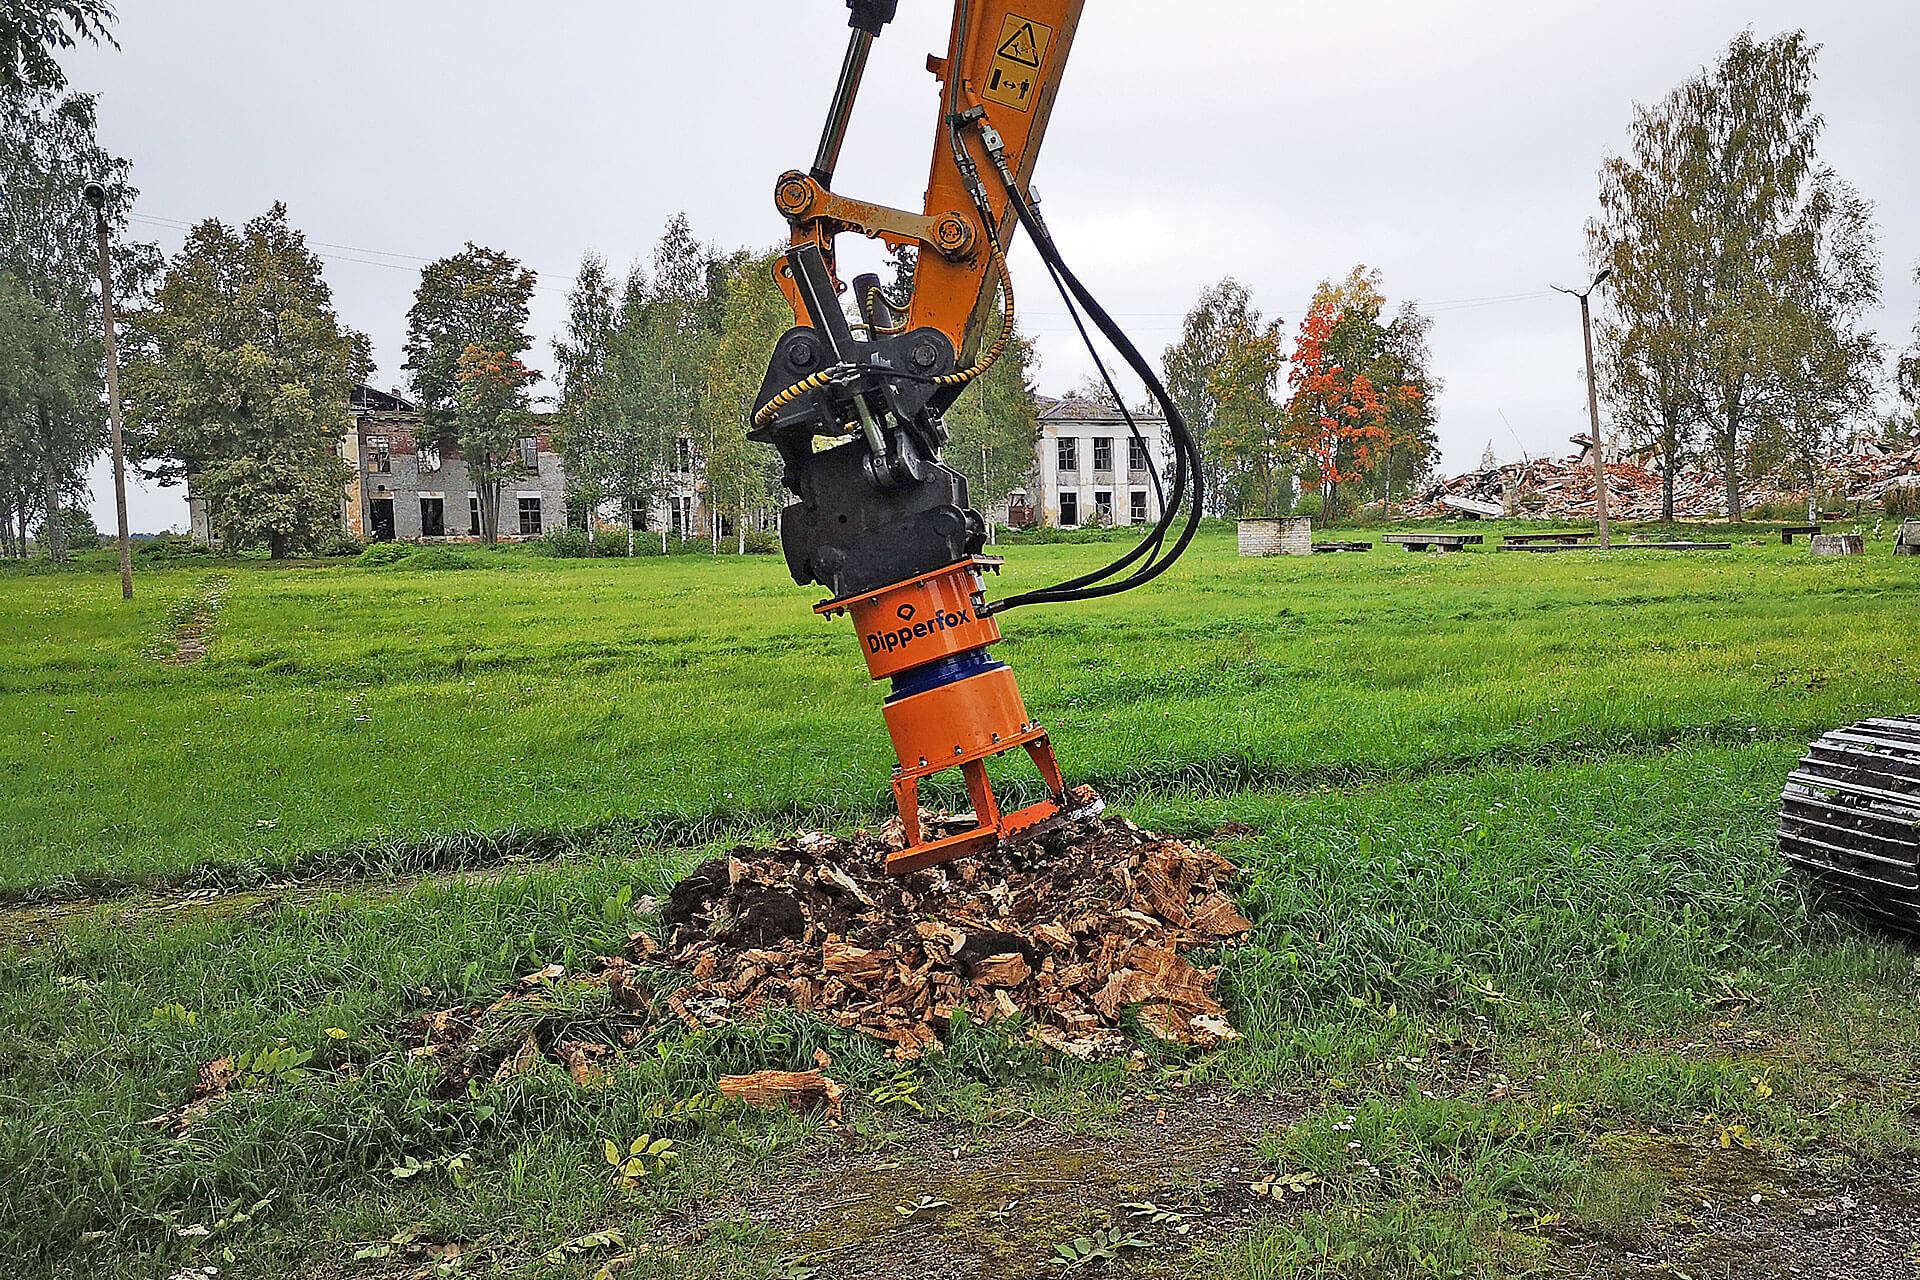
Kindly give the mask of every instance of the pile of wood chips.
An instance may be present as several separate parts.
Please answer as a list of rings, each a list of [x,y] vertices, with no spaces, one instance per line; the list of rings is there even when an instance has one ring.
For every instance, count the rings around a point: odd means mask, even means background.
[[[1235,867],[1204,847],[1146,832],[1122,819],[1094,818],[1048,833],[1024,845],[893,878],[883,872],[885,854],[903,845],[897,830],[847,839],[807,832],[770,849],[743,848],[703,864],[673,889],[661,910],[667,945],[637,935],[635,949],[642,964],[672,966],[683,980],[664,996],[669,1010],[692,1026],[710,1025],[772,1007],[798,1008],[889,1042],[892,1056],[908,1061],[936,1045],[956,1015],[983,1022],[1024,1015],[1042,1045],[1083,1057],[1126,1049],[1121,1016],[1130,1010],[1142,1028],[1165,1040],[1206,1046],[1237,1037],[1214,993],[1215,969],[1194,966],[1183,954],[1240,937],[1251,928],[1226,891]]]

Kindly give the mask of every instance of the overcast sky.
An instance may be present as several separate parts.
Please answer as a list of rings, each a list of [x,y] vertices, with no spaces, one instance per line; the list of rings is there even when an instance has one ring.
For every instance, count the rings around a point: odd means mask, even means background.
[[[1586,414],[1577,305],[1546,286],[1584,282],[1584,221],[1596,211],[1596,167],[1624,144],[1634,103],[1656,101],[1749,26],[1762,37],[1800,26],[1822,45],[1815,104],[1828,120],[1823,156],[1876,205],[1886,298],[1874,324],[1896,348],[1911,340],[1920,244],[1920,85],[1912,70],[1920,13],[1913,0],[1544,2],[1089,0],[1034,181],[1066,259],[1154,358],[1203,287],[1232,274],[1292,330],[1317,282],[1363,263],[1383,271],[1390,304],[1413,298],[1431,316],[1444,471],[1472,466],[1489,440],[1501,457],[1562,452]],[[100,93],[104,144],[134,161],[140,233],[173,253],[189,223],[211,215],[236,224],[281,199],[324,261],[342,319],[373,336],[380,386],[399,386],[404,319],[422,264],[474,241],[517,256],[537,270],[534,362],[547,359],[582,252],[596,249],[616,265],[645,260],[666,219],[685,209],[699,238],[724,248],[774,245],[786,231],[770,200],[776,174],[809,163],[847,36],[842,0],[550,0],[337,0],[321,5],[232,0],[122,0],[121,47],[67,55],[73,87]],[[835,187],[850,195],[916,208],[921,200],[938,103],[924,55],[944,49],[950,4],[906,0],[875,52]],[[1027,329],[1039,338],[1041,390],[1064,392],[1091,368],[1025,244],[1012,257]],[[178,489],[131,494],[135,530],[185,525]],[[112,494],[99,469],[94,514],[109,526]],[[842,253],[849,279],[873,249],[862,241]]]

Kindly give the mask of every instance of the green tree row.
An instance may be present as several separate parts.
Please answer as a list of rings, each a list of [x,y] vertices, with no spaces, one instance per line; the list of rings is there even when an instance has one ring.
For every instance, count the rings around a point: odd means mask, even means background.
[[[1435,401],[1442,384],[1431,372],[1426,335],[1431,322],[1409,301],[1388,321],[1381,274],[1358,265],[1343,282],[1323,281],[1317,288],[1291,347],[1281,319],[1265,320],[1245,287],[1230,277],[1206,290],[1184,320],[1181,337],[1163,355],[1166,385],[1200,443],[1204,457],[1208,513],[1229,519],[1290,514],[1300,507],[1301,481],[1318,491],[1306,508],[1337,520],[1343,499],[1365,501],[1405,495],[1430,472],[1437,447]]]
[[[720,252],[698,242],[684,214],[670,220],[653,252],[651,276],[638,265],[618,282],[598,255],[585,257],[571,291],[568,328],[555,345],[561,393],[554,438],[566,458],[575,504],[596,511],[608,506],[649,519],[661,501],[676,495],[697,495],[717,545],[719,519],[731,525],[739,549],[750,526],[766,528],[783,500],[778,459],[769,446],[747,439],[748,419],[764,376],[769,354],[794,317],[774,278],[779,250]],[[990,508],[1028,478],[1039,427],[1030,377],[1036,361],[1031,343],[1016,331],[1003,358],[948,412],[947,462],[968,477],[974,505]],[[896,288],[910,279],[911,258],[897,258]],[[995,317],[983,344],[997,342],[1005,318]]]
[[[1628,154],[1608,157],[1600,172],[1600,213],[1588,226],[1593,265],[1610,271],[1600,335],[1602,391],[1614,420],[1632,445],[1651,451],[1665,476],[1663,515],[1672,518],[1675,474],[1699,458],[1723,472],[1728,518],[1740,518],[1742,480],[1783,464],[1804,478],[1813,504],[1824,466],[1849,426],[1863,423],[1876,402],[1884,349],[1863,321],[1881,295],[1871,204],[1825,164],[1817,150],[1824,122],[1812,106],[1817,46],[1795,30],[1765,41],[1743,32],[1719,59],[1653,105],[1636,109]],[[1913,351],[1898,362],[1898,380],[1909,411],[1885,425],[1911,438],[1914,400],[1920,395],[1920,335]]]

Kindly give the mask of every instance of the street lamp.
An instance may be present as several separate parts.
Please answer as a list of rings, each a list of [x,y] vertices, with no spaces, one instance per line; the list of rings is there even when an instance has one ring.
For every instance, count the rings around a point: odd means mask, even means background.
[[[100,180],[92,180],[83,186],[83,199],[93,208],[98,248],[102,306],[105,366],[108,391],[119,561],[123,599],[132,600],[133,588],[129,522],[126,495],[121,403],[116,346],[115,320],[112,291],[109,233],[105,212],[107,189]]]
[[[1596,492],[1597,524],[1599,545],[1603,550],[1610,546],[1608,513],[1609,495],[1597,402],[1597,390],[1591,336],[1589,297],[1592,291],[1609,278],[1611,271],[1610,267],[1602,269],[1594,276],[1585,290],[1578,291],[1553,283],[1551,288],[1578,298],[1580,303],[1586,361],[1589,406]]]

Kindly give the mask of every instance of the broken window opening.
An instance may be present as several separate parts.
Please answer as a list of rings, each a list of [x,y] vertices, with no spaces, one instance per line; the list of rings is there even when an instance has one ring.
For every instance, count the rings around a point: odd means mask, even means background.
[[[421,528],[421,537],[445,537],[444,510],[444,500],[439,497],[421,497],[420,502]]]
[[[389,497],[376,497],[371,500],[371,519],[370,524],[373,540],[378,541],[394,541],[396,536],[393,499]]]
[[[1062,527],[1070,527],[1075,526],[1079,523],[1078,506],[1078,495],[1071,492],[1063,492],[1060,496],[1060,523]]]

